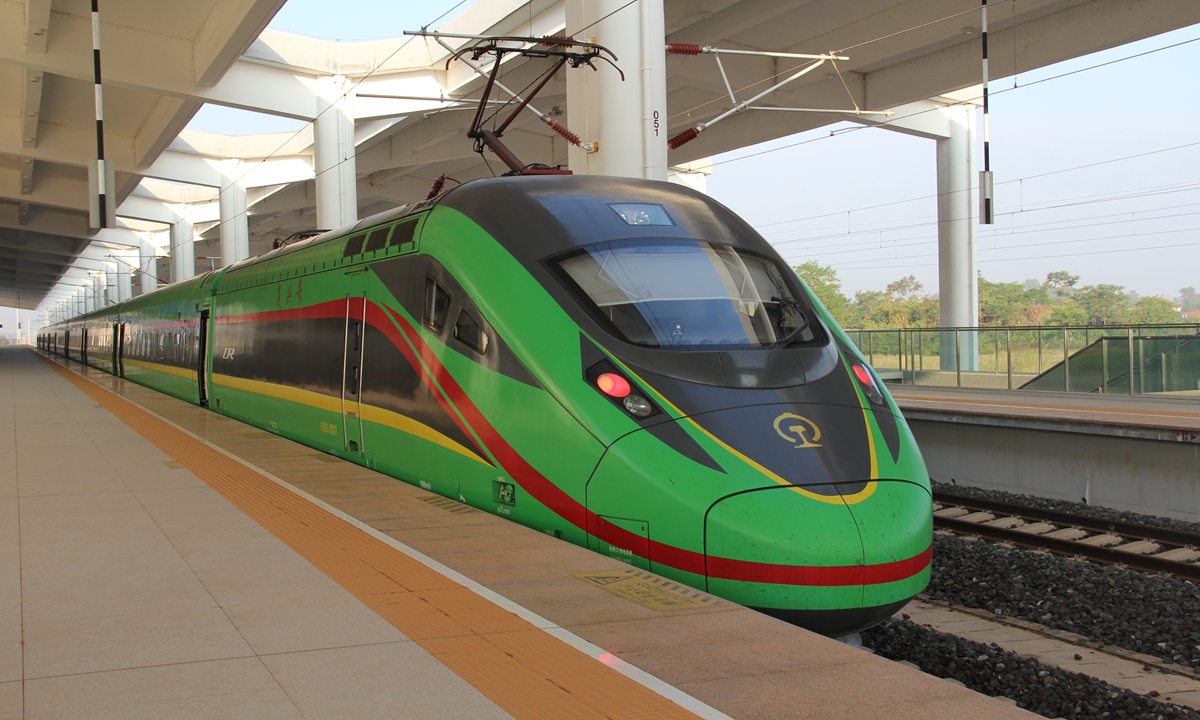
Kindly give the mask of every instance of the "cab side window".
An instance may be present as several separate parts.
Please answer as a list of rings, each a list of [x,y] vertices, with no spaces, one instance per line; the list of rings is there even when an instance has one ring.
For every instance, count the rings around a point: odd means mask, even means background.
[[[476,352],[480,354],[485,354],[488,344],[488,336],[467,310],[463,307],[459,313],[454,329],[454,336],[457,340]]]
[[[448,292],[433,280],[427,277],[424,322],[427,326],[441,333],[445,325],[451,298]]]

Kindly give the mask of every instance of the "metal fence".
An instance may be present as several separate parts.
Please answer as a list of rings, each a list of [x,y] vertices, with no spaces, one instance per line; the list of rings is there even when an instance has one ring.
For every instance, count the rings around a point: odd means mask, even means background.
[[[1141,393],[1200,389],[1188,383],[1200,358],[1200,323],[1163,325],[1029,326],[972,328],[962,327],[855,329],[845,331],[884,380],[894,383],[950,387],[1012,389],[1024,386],[1065,391]]]

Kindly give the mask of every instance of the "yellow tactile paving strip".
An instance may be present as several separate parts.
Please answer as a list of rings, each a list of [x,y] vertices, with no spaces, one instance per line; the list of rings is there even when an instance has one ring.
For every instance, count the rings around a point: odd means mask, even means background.
[[[38,355],[58,373],[183,466],[514,717],[519,719],[696,718],[693,714],[348,523],[336,517],[132,403],[48,359]]]

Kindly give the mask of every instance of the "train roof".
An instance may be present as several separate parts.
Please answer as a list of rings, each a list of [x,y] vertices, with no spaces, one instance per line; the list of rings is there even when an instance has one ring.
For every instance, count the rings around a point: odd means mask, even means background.
[[[467,183],[443,195],[438,204],[457,210],[472,219],[524,262],[536,261],[581,247],[617,240],[678,238],[708,240],[771,256],[775,254],[770,245],[747,223],[723,205],[706,195],[679,184],[640,179],[596,176],[529,176],[485,179]],[[644,224],[633,222],[627,215],[636,210]]]
[[[774,249],[740,217],[708,196],[681,185],[658,181],[604,176],[556,175],[485,178],[463,183],[430,200],[399,206],[323,233],[106,308],[65,321],[71,323],[105,317],[139,305],[152,294],[161,303],[164,292],[183,291],[185,295],[227,273],[236,273],[287,255],[345,239],[356,232],[387,223],[441,205],[463,213],[500,242],[523,263],[534,264],[553,256],[598,243],[644,238],[705,239],[773,257]],[[628,207],[648,208],[655,217],[650,224],[631,224],[621,213]]]

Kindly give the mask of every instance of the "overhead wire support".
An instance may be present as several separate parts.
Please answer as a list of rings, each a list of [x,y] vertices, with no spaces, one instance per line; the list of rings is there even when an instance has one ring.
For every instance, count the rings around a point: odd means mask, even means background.
[[[834,53],[808,54],[762,51],[730,50],[693,44],[669,43],[666,47],[667,54],[697,56],[702,54],[713,55],[733,107],[713,119],[683,131],[668,140],[668,148],[674,150],[696,138],[702,132],[732,115],[748,110],[759,110],[810,113],[824,113],[861,115],[876,115],[890,118],[893,112],[861,110],[852,96],[853,110],[818,108],[798,108],[755,106],[754,104],[828,62],[836,68],[836,62],[850,60],[847,56]],[[738,102],[720,57],[722,55],[799,59],[812,61],[788,77],[747,100]]]
[[[990,125],[988,80],[989,82],[988,51],[988,0],[982,0],[981,35],[982,56],[981,60],[982,80],[983,138],[983,150],[984,168],[979,174],[980,212],[980,224],[994,225],[993,177],[990,165]]]
[[[465,64],[483,79],[487,80],[491,74],[477,62],[478,57],[472,58],[465,57],[466,53],[474,50],[479,44],[456,49],[446,42],[445,38],[482,41],[497,44],[501,42],[519,43],[519,47],[509,49],[526,55],[525,48],[536,44],[565,47],[576,45],[600,48],[600,46],[575,41],[571,38],[550,36],[539,38],[508,36],[489,36],[420,30],[422,31],[405,31],[404,35],[427,37],[433,39],[452,55],[447,62],[447,67],[451,60],[457,59]],[[531,112],[556,133],[572,144],[590,153],[598,149],[593,142],[583,142],[576,133],[556,121],[549,115],[540,111],[517,93],[507,87],[498,80],[494,80],[494,86],[507,94],[516,102],[525,103],[521,106]],[[502,58],[498,56],[496,62],[498,66]],[[495,104],[495,100],[488,103]]]

